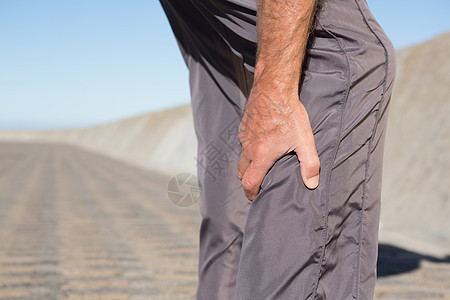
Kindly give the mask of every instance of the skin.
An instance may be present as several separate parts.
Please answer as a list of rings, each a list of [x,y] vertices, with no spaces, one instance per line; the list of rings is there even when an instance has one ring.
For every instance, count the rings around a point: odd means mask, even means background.
[[[242,145],[242,153],[238,166],[238,174],[248,200],[253,201],[259,192],[263,180],[269,170],[278,159],[291,151],[295,152],[300,163],[301,175],[304,184],[310,189],[315,189],[319,183],[319,176],[320,164],[308,115],[299,98],[299,82],[304,54],[315,7],[315,0],[259,0],[257,20],[258,40],[257,64],[255,69],[254,82],[240,127],[239,134],[239,139]]]

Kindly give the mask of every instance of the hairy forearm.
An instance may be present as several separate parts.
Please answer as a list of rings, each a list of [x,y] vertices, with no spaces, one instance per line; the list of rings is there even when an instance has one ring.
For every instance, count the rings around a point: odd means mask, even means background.
[[[317,187],[319,182],[320,162],[315,146],[315,141],[306,109],[299,100],[298,90],[302,64],[312,19],[314,14],[316,0],[258,0],[257,28],[258,32],[258,52],[253,85],[242,120],[239,131],[239,139],[242,145],[242,152],[238,167],[238,174],[242,181],[242,185],[248,199],[253,200],[258,195],[263,180],[270,169],[280,157],[294,151],[300,163],[300,172],[303,181],[308,188],[313,189]]]
[[[291,95],[298,94],[298,85],[300,78],[302,64],[311,24],[314,13],[316,0],[258,0],[258,13],[257,18],[258,40],[258,47],[257,62],[255,72],[255,86],[263,86],[277,94]]]

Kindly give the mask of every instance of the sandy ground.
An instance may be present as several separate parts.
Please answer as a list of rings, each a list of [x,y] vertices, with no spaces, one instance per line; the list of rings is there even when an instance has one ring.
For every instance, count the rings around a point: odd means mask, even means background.
[[[194,299],[197,280],[198,233],[200,218],[197,204],[187,208],[179,208],[169,201],[166,189],[169,177],[71,146],[51,144],[0,143],[0,299],[108,299]],[[375,299],[450,299],[450,257],[437,257],[408,251],[397,245],[384,243],[380,245],[379,262],[379,276]]]

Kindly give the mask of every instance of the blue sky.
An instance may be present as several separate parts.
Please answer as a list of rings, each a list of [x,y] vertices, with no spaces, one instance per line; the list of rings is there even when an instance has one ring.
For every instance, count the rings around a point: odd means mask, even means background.
[[[27,0],[0,0],[0,129],[25,129],[66,128],[94,125],[179,105],[189,103],[188,74],[165,16],[157,0],[134,0],[130,1],[108,0]],[[418,43],[450,30],[450,0],[417,1],[413,0],[368,0],[374,14],[397,48],[403,47]]]

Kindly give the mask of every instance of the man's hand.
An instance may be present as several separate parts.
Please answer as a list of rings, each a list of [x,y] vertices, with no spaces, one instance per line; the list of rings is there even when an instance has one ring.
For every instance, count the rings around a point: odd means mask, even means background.
[[[298,88],[304,54],[315,7],[315,0],[258,0],[257,28],[258,32],[258,58],[255,70],[254,83],[240,127],[239,138],[242,145],[242,154],[238,166],[238,174],[241,179],[244,190],[248,199],[253,201],[259,192],[261,184],[268,171],[279,158],[294,150],[300,162],[302,180],[308,188],[313,189],[318,187],[320,163],[316,150],[312,131],[307,113],[298,96]]]
[[[283,106],[275,105],[273,100],[267,95],[261,94],[254,89],[249,99],[248,105],[240,127],[239,138],[242,145],[242,154],[238,166],[238,174],[242,181],[242,185],[248,199],[253,201],[259,191],[262,181],[277,159],[294,150],[300,162],[301,174],[303,181],[308,188],[313,189],[318,187],[320,163],[316,150],[313,135],[306,110],[299,100],[297,95],[290,96]]]

